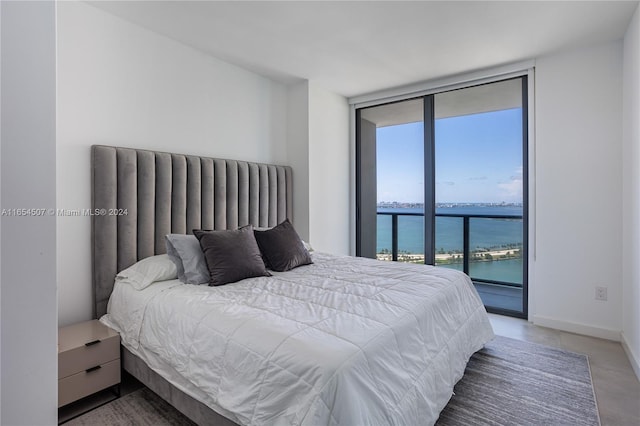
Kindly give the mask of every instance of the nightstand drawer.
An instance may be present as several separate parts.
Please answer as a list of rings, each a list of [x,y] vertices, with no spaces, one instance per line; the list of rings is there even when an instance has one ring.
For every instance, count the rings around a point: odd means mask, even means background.
[[[59,380],[58,389],[58,407],[62,406],[111,386],[118,384],[120,381],[120,359],[115,360],[92,368]]]
[[[61,379],[86,370],[92,367],[106,363],[120,358],[120,343],[119,334],[102,340],[95,340],[69,350],[59,353],[59,363],[58,378]]]

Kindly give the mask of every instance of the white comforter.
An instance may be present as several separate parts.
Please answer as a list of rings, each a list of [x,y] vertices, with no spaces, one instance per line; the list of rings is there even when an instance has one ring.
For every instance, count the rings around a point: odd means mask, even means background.
[[[313,264],[269,277],[254,278],[219,287],[185,285],[176,280],[157,283],[140,292],[125,284],[116,285],[104,321],[121,332],[124,345],[157,370],[166,370],[165,378],[237,423],[256,425],[286,424],[303,425],[425,425],[434,423],[452,395],[453,386],[462,377],[468,358],[494,336],[481,301],[467,275],[448,269],[313,253]]]

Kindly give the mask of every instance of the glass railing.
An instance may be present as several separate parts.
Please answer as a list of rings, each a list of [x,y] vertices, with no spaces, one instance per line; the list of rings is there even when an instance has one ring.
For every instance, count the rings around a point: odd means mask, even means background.
[[[523,282],[523,217],[519,215],[493,215],[437,213],[435,223],[436,228],[435,249],[435,265],[465,271],[475,281],[521,287]],[[425,263],[424,246],[424,214],[412,212],[378,212],[378,221],[377,258],[381,260],[389,260],[417,263]]]

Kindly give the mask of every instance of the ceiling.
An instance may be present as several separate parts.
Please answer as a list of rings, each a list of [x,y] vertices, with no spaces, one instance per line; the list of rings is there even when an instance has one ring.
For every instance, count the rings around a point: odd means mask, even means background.
[[[621,39],[637,6],[636,1],[330,1],[89,1],[94,6],[228,62],[287,84],[307,78],[326,89],[348,97],[542,56],[565,50]]]
[[[439,119],[451,117],[517,108],[522,106],[522,79],[510,79],[497,82],[469,87],[462,89],[442,92],[435,94],[434,103],[434,119]],[[361,109],[361,117],[381,127],[423,121],[423,102],[422,98],[385,104]]]

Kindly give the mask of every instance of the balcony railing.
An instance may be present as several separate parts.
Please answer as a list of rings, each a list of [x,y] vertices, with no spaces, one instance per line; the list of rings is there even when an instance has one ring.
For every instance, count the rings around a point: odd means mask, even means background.
[[[450,213],[435,213],[436,218],[458,218],[462,220],[462,245],[461,250],[453,250],[436,252],[436,265],[448,266],[458,269],[462,266],[462,270],[476,281],[518,287],[522,287],[522,279],[500,279],[481,277],[473,277],[470,273],[470,265],[478,265],[482,262],[501,262],[505,260],[515,260],[522,259],[523,247],[522,240],[491,248],[481,248],[471,249],[471,219],[484,220],[522,221],[523,215],[470,214]],[[378,215],[391,217],[391,260],[398,261],[400,256],[401,260],[416,262],[417,261],[424,261],[424,253],[421,257],[400,252],[398,242],[399,236],[398,221],[400,216],[420,216],[424,217],[424,213],[412,212],[392,212],[378,211]],[[389,253],[378,253],[379,258],[383,257],[389,259]]]

